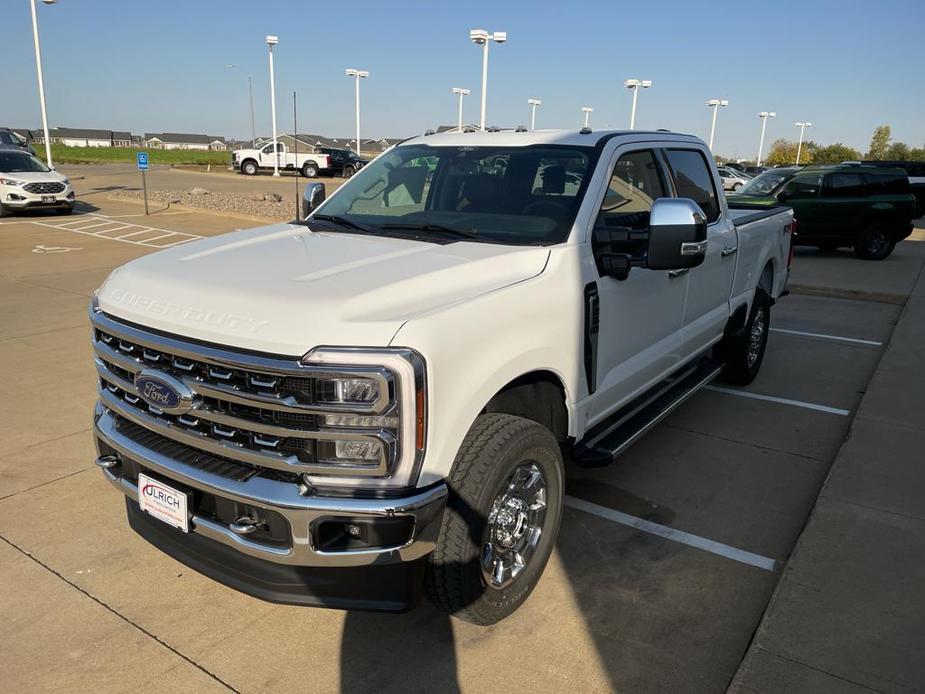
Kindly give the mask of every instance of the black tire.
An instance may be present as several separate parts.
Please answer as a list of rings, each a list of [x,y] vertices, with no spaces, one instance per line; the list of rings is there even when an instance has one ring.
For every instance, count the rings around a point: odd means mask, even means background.
[[[357,170],[354,166],[348,165],[344,167],[342,173],[342,178],[347,179],[351,178],[355,174]]]
[[[735,192],[742,188],[744,184],[742,183],[735,183],[733,186],[732,191]]]
[[[854,243],[854,251],[858,257],[867,260],[883,260],[891,254],[895,247],[896,242],[891,236],[887,227],[879,225],[873,225],[865,229]]]
[[[561,517],[564,472],[559,444],[548,429],[530,420],[506,414],[490,413],[478,417],[468,432],[458,453],[448,480],[449,496],[435,551],[428,557],[425,584],[428,596],[437,607],[461,619],[480,625],[494,624],[510,615],[524,603],[538,582],[553,549]],[[516,556],[525,557],[522,568],[510,572],[510,580],[495,584],[498,562],[510,561],[517,567]],[[543,484],[544,511],[533,511],[538,503],[536,494]],[[520,542],[539,536],[530,552]],[[506,548],[506,541],[516,541],[512,548]],[[483,569],[483,561],[492,567]],[[499,573],[504,578],[508,571]]]
[[[248,159],[241,163],[241,170],[243,174],[251,176],[257,174],[259,170],[258,164],[253,160]]]
[[[11,215],[12,213],[9,209],[1,203],[0,204],[0,218],[3,218]]]
[[[758,286],[747,323],[740,334],[727,336],[717,345],[716,355],[725,365],[722,374],[722,379],[732,384],[746,385],[752,382],[759,372],[766,349],[770,323],[770,297],[763,288]]]
[[[314,178],[318,176],[319,170],[316,164],[309,162],[305,162],[301,170],[301,176],[308,178]]]

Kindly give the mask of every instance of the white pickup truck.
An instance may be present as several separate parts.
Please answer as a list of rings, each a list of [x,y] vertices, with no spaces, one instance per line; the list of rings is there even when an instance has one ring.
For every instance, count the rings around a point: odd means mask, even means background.
[[[232,167],[246,175],[255,175],[262,170],[271,170],[298,171],[303,176],[309,178],[317,177],[322,170],[327,170],[331,168],[330,155],[308,152],[298,152],[290,151],[284,143],[277,141],[276,146],[277,155],[274,156],[273,141],[263,144],[260,148],[246,149],[240,149],[232,151]]]
[[[564,491],[563,454],[581,465],[606,465],[662,417],[716,376],[747,384],[763,362],[772,304],[785,292],[794,222],[790,208],[729,210],[708,148],[696,137],[665,132],[583,131],[451,133],[414,138],[379,156],[325,201],[323,183],[309,183],[305,192],[306,222],[278,224],[205,239],[142,257],[112,272],[89,308],[100,397],[94,416],[98,466],[125,496],[130,525],[151,543],[207,576],[263,599],[286,603],[393,611],[413,607],[424,591],[442,609],[477,624],[492,624],[523,604],[546,567],[559,527]]]

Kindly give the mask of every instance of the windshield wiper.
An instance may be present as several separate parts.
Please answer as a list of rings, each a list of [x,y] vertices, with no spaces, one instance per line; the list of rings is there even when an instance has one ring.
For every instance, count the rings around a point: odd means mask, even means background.
[[[479,238],[479,234],[477,230],[473,229],[464,229],[437,224],[429,223],[389,223],[381,225],[382,230],[402,230],[425,231],[467,238]]]
[[[315,214],[305,221],[310,222],[314,220],[330,222],[341,226],[367,232],[372,231],[371,227],[353,221],[345,217],[336,215],[320,214]]]

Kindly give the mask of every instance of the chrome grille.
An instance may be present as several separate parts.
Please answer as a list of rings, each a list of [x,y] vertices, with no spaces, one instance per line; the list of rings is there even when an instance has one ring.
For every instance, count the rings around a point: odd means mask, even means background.
[[[23,186],[24,190],[30,193],[37,194],[51,194],[63,192],[65,188],[65,185],[59,182],[37,182],[35,183],[28,183]]]
[[[278,476],[279,472],[292,475],[294,481],[300,473],[375,476],[386,475],[399,452],[394,434],[386,429],[325,427],[323,414],[364,413],[393,417],[398,415],[391,373],[378,367],[363,368],[364,376],[380,381],[382,397],[374,403],[363,405],[319,402],[320,382],[342,373],[340,369],[316,365],[304,366],[299,360],[238,353],[163,336],[115,320],[98,311],[91,311],[94,352],[102,405],[127,422],[144,429],[168,442]],[[179,381],[194,394],[190,411],[171,415],[141,398],[135,386],[135,378],[141,371],[161,373]],[[335,441],[378,441],[383,454],[377,462],[361,463],[331,460]]]

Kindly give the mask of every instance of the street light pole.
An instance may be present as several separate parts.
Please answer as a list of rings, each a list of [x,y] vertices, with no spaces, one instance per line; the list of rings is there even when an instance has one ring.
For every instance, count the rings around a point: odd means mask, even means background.
[[[528,99],[528,103],[531,107],[531,125],[530,129],[535,131],[535,122],[536,110],[538,106],[542,105],[542,100],[533,98]]]
[[[470,89],[456,87],[451,89],[453,93],[458,95],[458,123],[457,130],[462,133],[463,119],[463,97],[470,94]]]
[[[491,33],[483,29],[470,30],[470,40],[474,43],[483,47],[482,82],[481,104],[480,129],[484,132],[486,123],[487,101],[488,56],[488,51],[489,41],[494,41],[497,43],[504,43],[507,39],[507,33],[498,31]]]
[[[581,109],[584,114],[584,127],[587,128],[589,127],[589,118],[594,109],[586,106]]]
[[[709,142],[709,147],[712,151],[713,147],[715,131],[717,119],[717,115],[719,108],[728,106],[728,100],[711,99],[705,102],[707,106],[713,109],[712,120]]]
[[[248,79],[250,102],[250,110],[252,134],[252,147],[256,147],[256,137],[255,118],[254,103],[252,81],[252,77],[248,75]]]
[[[369,72],[355,69],[346,69],[345,74],[349,77],[355,78],[356,121],[356,155],[361,158],[360,118],[360,79],[369,77]]]
[[[756,166],[761,166],[761,160],[765,135],[767,120],[776,116],[776,112],[768,112],[764,111],[757,114],[762,121],[761,135],[757,157]]]
[[[267,35],[266,42],[269,48],[269,67],[270,75],[272,132],[274,155],[274,176],[279,176],[279,155],[277,141],[276,116],[275,99],[275,84],[273,54],[273,46],[278,44],[278,36]]]
[[[48,167],[53,167],[50,143],[50,137],[47,117],[42,64],[35,0],[30,0],[31,13],[35,53],[40,103],[47,162]],[[42,0],[47,4],[53,4],[57,0]]]
[[[796,127],[800,127],[800,133],[798,145],[798,149],[796,157],[796,165],[799,166],[802,144],[804,137],[804,132],[806,127],[811,127],[813,123],[809,122],[796,122],[795,125]]]
[[[630,130],[634,130],[635,126],[635,121],[637,102],[638,92],[640,88],[648,88],[652,86],[652,80],[629,79],[624,82],[624,86],[633,91],[633,95],[630,124]]]

